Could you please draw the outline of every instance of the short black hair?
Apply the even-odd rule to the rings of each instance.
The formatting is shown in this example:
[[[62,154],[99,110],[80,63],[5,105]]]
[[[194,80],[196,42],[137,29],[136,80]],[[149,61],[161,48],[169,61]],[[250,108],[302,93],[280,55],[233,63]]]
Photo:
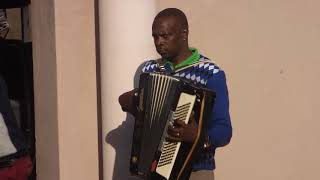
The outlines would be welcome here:
[[[188,23],[187,18],[184,12],[179,9],[175,8],[167,8],[159,12],[156,16],[154,20],[155,20],[162,17],[174,17],[178,18],[178,20],[183,29],[189,30],[188,29]]]

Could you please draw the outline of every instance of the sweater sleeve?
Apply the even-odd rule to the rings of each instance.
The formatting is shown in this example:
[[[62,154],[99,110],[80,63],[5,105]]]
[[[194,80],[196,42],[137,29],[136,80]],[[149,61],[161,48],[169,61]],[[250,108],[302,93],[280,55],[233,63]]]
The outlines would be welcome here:
[[[209,78],[207,83],[207,87],[212,90],[216,92],[216,97],[214,105],[208,122],[208,132],[209,140],[210,144],[214,146],[215,147],[221,147],[226,145],[230,142],[232,135],[232,129],[229,111],[229,103],[228,90],[226,82],[226,79],[224,71],[220,70],[219,72],[214,74]]]

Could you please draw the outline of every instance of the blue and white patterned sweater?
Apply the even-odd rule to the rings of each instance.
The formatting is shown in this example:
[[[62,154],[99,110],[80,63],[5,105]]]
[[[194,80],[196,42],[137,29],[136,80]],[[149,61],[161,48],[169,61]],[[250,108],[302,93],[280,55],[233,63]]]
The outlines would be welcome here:
[[[202,86],[212,90],[216,93],[216,97],[214,106],[208,122],[208,131],[209,141],[212,146],[210,150],[201,154],[201,159],[194,164],[193,167],[194,170],[212,170],[216,168],[215,163],[214,156],[216,147],[221,147],[226,145],[230,142],[232,135],[232,129],[229,112],[229,104],[228,91],[226,81],[225,73],[215,64],[209,59],[201,55],[198,63],[176,70],[173,74],[178,77],[187,79],[193,81],[200,86]],[[151,60],[146,62],[142,69],[142,72],[147,73],[155,72],[160,71],[156,60]]]

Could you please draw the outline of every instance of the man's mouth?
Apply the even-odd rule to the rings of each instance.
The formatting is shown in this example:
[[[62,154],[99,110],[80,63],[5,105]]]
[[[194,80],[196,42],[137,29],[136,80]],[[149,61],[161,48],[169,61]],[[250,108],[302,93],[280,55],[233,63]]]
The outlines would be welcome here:
[[[157,49],[157,50],[160,55],[165,54],[167,54],[167,51],[164,49],[159,49],[161,48]]]

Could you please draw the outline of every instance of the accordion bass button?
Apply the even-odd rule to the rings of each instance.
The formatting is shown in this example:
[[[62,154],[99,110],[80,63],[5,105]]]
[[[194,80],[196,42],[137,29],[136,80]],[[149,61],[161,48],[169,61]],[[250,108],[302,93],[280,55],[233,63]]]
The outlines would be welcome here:
[[[132,156],[131,160],[133,164],[134,162],[136,164],[138,160],[139,159],[135,156]]]

